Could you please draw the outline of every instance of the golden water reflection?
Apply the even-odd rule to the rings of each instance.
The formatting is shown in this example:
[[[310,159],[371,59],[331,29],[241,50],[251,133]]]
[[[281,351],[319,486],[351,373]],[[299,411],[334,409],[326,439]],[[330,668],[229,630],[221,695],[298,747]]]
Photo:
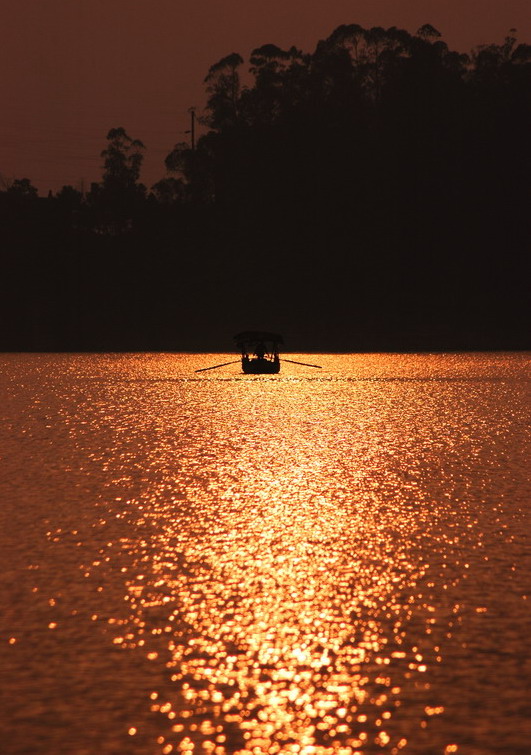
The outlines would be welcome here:
[[[418,587],[430,566],[415,550],[417,538],[426,539],[438,517],[445,515],[444,499],[434,504],[424,477],[440,464],[441,443],[436,429],[425,421],[420,429],[396,415],[397,387],[369,392],[341,384],[334,390],[288,380],[253,380],[235,385],[208,383],[208,413],[195,415],[186,430],[186,451],[171,437],[153,447],[149,464],[158,468],[158,483],[149,482],[141,498],[123,500],[123,513],[136,533],[121,543],[137,569],[126,581],[130,617],[122,621],[115,642],[163,665],[171,684],[151,691],[151,712],[166,719],[158,741],[162,751],[258,754],[295,752],[304,754],[401,752],[414,731],[445,711],[439,701],[430,697],[426,671],[441,661],[440,647],[430,638],[438,611]],[[445,590],[445,562],[432,569]],[[452,438],[444,439],[444,454],[452,453]],[[431,421],[441,424],[434,405]],[[410,631],[414,615],[421,625]],[[447,536],[438,544],[444,549]]]
[[[523,359],[477,355],[322,355],[323,371],[309,376],[295,364],[270,377],[241,376],[234,366],[225,374],[194,376],[204,357],[164,355],[40,357],[35,362],[16,361],[20,374],[10,378],[13,470],[8,491],[18,517],[35,530],[30,551],[20,550],[19,579],[30,587],[25,623],[14,613],[8,637],[12,667],[31,670],[18,681],[32,723],[14,706],[13,732],[23,734],[17,753],[31,751],[37,738],[49,752],[172,753],[345,755],[520,752],[522,719],[522,640],[528,601],[524,593],[525,553],[518,539],[524,528],[526,410]],[[44,520],[47,540],[44,548],[38,530]]]

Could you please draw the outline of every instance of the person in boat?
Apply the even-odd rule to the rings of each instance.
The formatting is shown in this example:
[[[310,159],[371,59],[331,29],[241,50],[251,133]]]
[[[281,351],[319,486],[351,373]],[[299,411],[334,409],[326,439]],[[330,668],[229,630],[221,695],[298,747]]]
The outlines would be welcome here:
[[[259,342],[256,347],[254,352],[256,357],[260,360],[264,358],[265,354],[265,348],[263,342]]]

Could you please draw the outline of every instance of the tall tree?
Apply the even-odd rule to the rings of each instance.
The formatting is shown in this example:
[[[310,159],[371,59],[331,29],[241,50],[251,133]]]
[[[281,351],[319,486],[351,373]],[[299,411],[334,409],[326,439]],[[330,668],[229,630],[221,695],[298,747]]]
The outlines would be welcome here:
[[[91,218],[89,222],[93,229],[102,234],[120,234],[132,227],[134,218],[146,196],[146,187],[139,182],[145,147],[140,140],[132,139],[122,127],[110,129],[107,135],[107,146],[100,154],[104,159],[102,184],[93,183],[87,197]]]
[[[144,154],[145,146],[140,140],[133,140],[122,127],[110,129],[107,135],[108,143],[106,149],[102,151],[101,155],[104,159],[103,185],[105,189],[112,190],[132,189],[138,182]]]
[[[234,124],[238,117],[238,105],[241,92],[241,85],[239,71],[240,67],[243,63],[242,57],[236,53],[232,53],[211,66],[205,80],[208,95],[207,106],[207,122],[210,127],[216,130]]]

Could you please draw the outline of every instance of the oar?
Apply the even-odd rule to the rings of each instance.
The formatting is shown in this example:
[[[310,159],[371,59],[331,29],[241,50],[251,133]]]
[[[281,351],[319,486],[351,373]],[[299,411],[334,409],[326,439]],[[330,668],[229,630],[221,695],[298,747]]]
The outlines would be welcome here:
[[[221,364],[219,364],[214,366],[198,369],[194,371],[196,372],[200,372],[210,370],[229,365],[234,364],[240,362],[240,360],[236,360]]]
[[[322,366],[306,363],[301,362],[282,358],[281,361],[289,362],[292,363],[300,365],[312,367],[322,369]]]

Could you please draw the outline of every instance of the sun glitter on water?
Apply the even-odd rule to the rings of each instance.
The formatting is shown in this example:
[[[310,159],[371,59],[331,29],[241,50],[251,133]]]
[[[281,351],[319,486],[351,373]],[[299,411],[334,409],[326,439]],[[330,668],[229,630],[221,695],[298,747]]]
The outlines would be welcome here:
[[[401,428],[388,427],[382,443],[383,417],[366,404],[361,429],[337,408],[352,399],[341,390],[326,398],[334,405],[313,404],[290,380],[260,386],[236,385],[238,413],[221,403],[187,434],[188,451],[176,461],[173,445],[155,449],[166,474],[150,489],[135,528],[140,533],[147,523],[156,523],[158,535],[150,544],[135,539],[124,543],[143,571],[126,583],[131,614],[119,643],[142,652],[156,663],[164,662],[172,687],[152,694],[151,710],[169,721],[163,742],[165,750],[250,754],[292,752],[318,755],[378,751],[400,752],[408,741],[391,723],[409,691],[424,688],[428,664],[437,663],[438,650],[428,644],[427,653],[411,643],[406,630],[418,602],[425,613],[425,636],[429,638],[433,614],[416,589],[429,564],[410,560],[409,550],[415,534],[433,518],[413,469],[405,482],[395,459]],[[418,708],[419,722],[444,712],[437,704],[428,711]],[[127,502],[131,513],[140,501]]]
[[[232,366],[223,377],[196,377],[197,357],[182,355],[18,355],[0,378],[7,385],[3,424],[6,506],[22,537],[4,569],[7,667],[18,695],[4,695],[5,720],[14,752],[27,752],[37,739],[47,751],[170,753],[349,755],[452,753],[497,750],[517,752],[522,743],[523,652],[528,615],[525,537],[527,408],[524,358],[511,355],[320,355],[323,372],[309,378],[294,365],[269,378],[242,375]]]

